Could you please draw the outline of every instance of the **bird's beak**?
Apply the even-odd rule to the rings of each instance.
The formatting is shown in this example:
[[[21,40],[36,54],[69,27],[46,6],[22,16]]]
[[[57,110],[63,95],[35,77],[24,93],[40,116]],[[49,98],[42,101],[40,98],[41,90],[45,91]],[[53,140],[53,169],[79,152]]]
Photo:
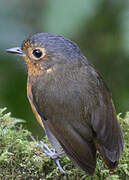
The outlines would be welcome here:
[[[25,56],[25,52],[24,54],[22,50],[20,49],[22,48],[17,47],[15,48],[6,49],[6,52],[9,53],[20,56]]]

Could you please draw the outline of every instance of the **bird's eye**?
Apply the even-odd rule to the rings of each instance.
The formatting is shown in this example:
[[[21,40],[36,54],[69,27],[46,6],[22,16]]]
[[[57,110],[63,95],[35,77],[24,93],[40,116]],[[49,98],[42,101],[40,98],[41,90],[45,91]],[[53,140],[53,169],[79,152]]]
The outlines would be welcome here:
[[[30,59],[34,60],[38,61],[36,60],[41,60],[46,56],[46,52],[45,48],[41,47],[29,47],[27,50],[27,54]]]
[[[32,54],[33,52],[33,54],[36,58],[40,58],[43,54],[42,50],[38,49],[34,49],[36,50],[33,50]]]

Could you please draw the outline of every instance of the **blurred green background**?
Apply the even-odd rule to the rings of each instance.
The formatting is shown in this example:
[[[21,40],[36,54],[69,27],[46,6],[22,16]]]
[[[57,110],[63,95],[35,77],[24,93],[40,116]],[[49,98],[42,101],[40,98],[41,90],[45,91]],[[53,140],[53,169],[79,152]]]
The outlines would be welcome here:
[[[0,107],[7,107],[9,111],[11,111],[13,116],[26,120],[25,127],[32,131],[34,136],[39,137],[43,134],[42,130],[35,119],[26,96],[26,88],[27,70],[22,58],[13,56],[5,53],[5,49],[8,48],[20,46],[22,42],[28,35],[39,32],[51,32],[63,35],[75,41],[89,60],[89,61],[93,62],[96,67],[102,75],[112,93],[117,112],[117,113],[129,111],[129,1],[127,0],[122,1],[120,0],[115,1],[111,0],[79,0],[81,1],[73,0],[66,0],[62,1],[56,0],[36,0],[38,1],[30,0],[1,0],[0,7]]]

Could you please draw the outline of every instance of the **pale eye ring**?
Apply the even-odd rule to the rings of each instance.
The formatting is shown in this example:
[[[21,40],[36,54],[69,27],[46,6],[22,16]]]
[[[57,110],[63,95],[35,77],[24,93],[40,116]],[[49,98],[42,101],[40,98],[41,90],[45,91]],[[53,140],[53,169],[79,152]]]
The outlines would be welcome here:
[[[43,54],[42,50],[40,49],[34,49],[32,53],[36,58],[40,58]]]

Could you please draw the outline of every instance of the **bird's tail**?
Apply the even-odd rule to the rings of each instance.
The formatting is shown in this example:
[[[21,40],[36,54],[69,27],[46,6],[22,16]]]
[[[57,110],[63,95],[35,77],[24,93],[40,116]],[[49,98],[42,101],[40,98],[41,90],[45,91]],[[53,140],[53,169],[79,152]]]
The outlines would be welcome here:
[[[117,140],[113,143],[115,143],[115,147],[113,151],[112,149],[112,151],[108,149],[108,148],[101,144],[97,143],[97,148],[101,155],[105,163],[108,167],[108,168],[112,170],[116,168],[119,162],[120,157],[123,151],[123,139],[120,126],[119,125],[118,123],[119,128],[118,126],[119,131],[117,132],[119,132],[115,140]]]

